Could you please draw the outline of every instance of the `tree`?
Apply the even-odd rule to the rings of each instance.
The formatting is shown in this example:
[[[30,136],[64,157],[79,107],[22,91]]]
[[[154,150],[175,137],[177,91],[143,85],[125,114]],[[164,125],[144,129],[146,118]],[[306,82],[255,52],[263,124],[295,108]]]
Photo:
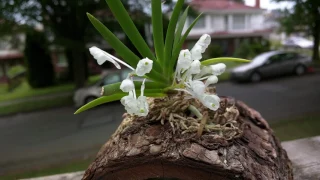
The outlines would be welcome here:
[[[309,34],[313,36],[313,42],[314,42],[312,58],[315,61],[319,61],[319,52],[320,30],[320,1],[318,0],[276,0],[277,2],[281,2],[286,1],[295,3],[293,7],[293,9],[284,11],[284,17],[280,18],[280,22],[282,26],[283,31],[284,31],[288,34],[295,32],[304,31]]]
[[[50,55],[48,51],[45,47],[47,47],[45,41],[46,43],[46,39],[44,33],[35,31],[31,32],[28,32],[26,36],[26,46],[24,54],[25,54],[26,64],[28,68],[27,69],[27,75],[29,84],[34,88],[37,88],[46,87],[54,84],[54,75],[53,66],[51,60]]]

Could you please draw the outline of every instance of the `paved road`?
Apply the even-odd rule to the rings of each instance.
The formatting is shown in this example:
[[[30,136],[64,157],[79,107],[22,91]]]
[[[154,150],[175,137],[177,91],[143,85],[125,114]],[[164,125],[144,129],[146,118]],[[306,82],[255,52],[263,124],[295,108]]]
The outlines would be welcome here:
[[[77,115],[73,115],[74,108],[68,107],[34,113],[20,114],[13,116],[0,118],[0,175],[7,171],[20,170],[41,164],[56,163],[68,159],[90,156],[94,155],[102,144],[109,138],[119,124],[123,111],[123,107],[119,103],[114,103]],[[217,88],[219,95],[227,95],[242,100],[262,113],[263,116],[269,121],[274,121],[294,116],[301,116],[310,113],[320,112],[320,74],[298,77],[290,77],[267,81],[257,84],[246,84],[236,85],[229,82],[220,83]]]

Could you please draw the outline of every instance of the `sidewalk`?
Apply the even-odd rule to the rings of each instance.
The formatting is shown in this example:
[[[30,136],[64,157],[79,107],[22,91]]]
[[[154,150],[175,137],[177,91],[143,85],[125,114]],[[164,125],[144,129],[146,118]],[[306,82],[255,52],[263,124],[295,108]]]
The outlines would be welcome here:
[[[284,142],[282,144],[283,148],[286,149],[287,153],[293,164],[294,175],[294,179],[298,180],[311,179],[320,179],[320,170],[319,172],[320,164],[320,151],[319,153],[320,145],[320,135],[315,137],[307,138]],[[57,175],[42,177],[38,178],[26,179],[24,180],[80,180],[85,172],[79,172],[69,173]]]

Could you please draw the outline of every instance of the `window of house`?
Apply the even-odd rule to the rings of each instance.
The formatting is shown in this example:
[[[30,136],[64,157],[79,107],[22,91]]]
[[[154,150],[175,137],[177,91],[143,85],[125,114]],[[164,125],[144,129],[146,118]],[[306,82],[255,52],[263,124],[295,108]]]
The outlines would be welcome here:
[[[234,30],[241,30],[245,29],[245,15],[241,15],[237,14],[239,15],[233,15],[233,19],[232,28]]]
[[[194,27],[196,29],[205,28],[205,20],[204,16],[201,16],[198,20]],[[191,24],[195,19],[195,17],[190,17],[188,18],[189,20],[189,25],[191,25]]]
[[[229,28],[229,24],[228,15],[225,15],[224,18],[224,22],[225,30],[227,30],[228,32]]]

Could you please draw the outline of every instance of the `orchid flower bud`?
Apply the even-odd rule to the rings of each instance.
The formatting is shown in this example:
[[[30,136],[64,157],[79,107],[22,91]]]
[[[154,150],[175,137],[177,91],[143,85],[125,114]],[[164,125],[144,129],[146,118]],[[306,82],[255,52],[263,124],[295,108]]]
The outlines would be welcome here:
[[[207,79],[207,80],[205,84],[206,87],[212,84],[216,84],[218,81],[218,80],[217,76],[213,75],[211,76]]]
[[[200,65],[201,67],[201,64],[199,60],[195,60],[191,63],[190,70],[190,74],[197,74],[201,72]]]
[[[201,99],[200,99],[203,104],[203,105],[212,110],[216,111],[220,106],[220,98],[216,95],[209,95],[205,94],[207,95],[203,95]]]
[[[143,76],[147,73],[148,73],[152,70],[153,62],[153,61],[147,58],[143,58],[145,59],[140,60],[137,65],[136,72],[137,75],[139,76]]]
[[[90,48],[89,49],[90,53],[94,58],[95,59],[96,59],[98,64],[101,65],[107,61],[111,62],[112,63],[119,69],[121,69],[120,65],[113,59],[113,56],[106,52],[94,46]]]
[[[135,89],[135,87],[133,81],[130,79],[127,79],[123,80],[120,86],[120,89],[124,92],[129,92]]]
[[[226,69],[226,65],[222,63],[217,63],[219,64],[212,65],[210,66],[212,71],[212,74],[215,75],[221,75],[225,70]]]

